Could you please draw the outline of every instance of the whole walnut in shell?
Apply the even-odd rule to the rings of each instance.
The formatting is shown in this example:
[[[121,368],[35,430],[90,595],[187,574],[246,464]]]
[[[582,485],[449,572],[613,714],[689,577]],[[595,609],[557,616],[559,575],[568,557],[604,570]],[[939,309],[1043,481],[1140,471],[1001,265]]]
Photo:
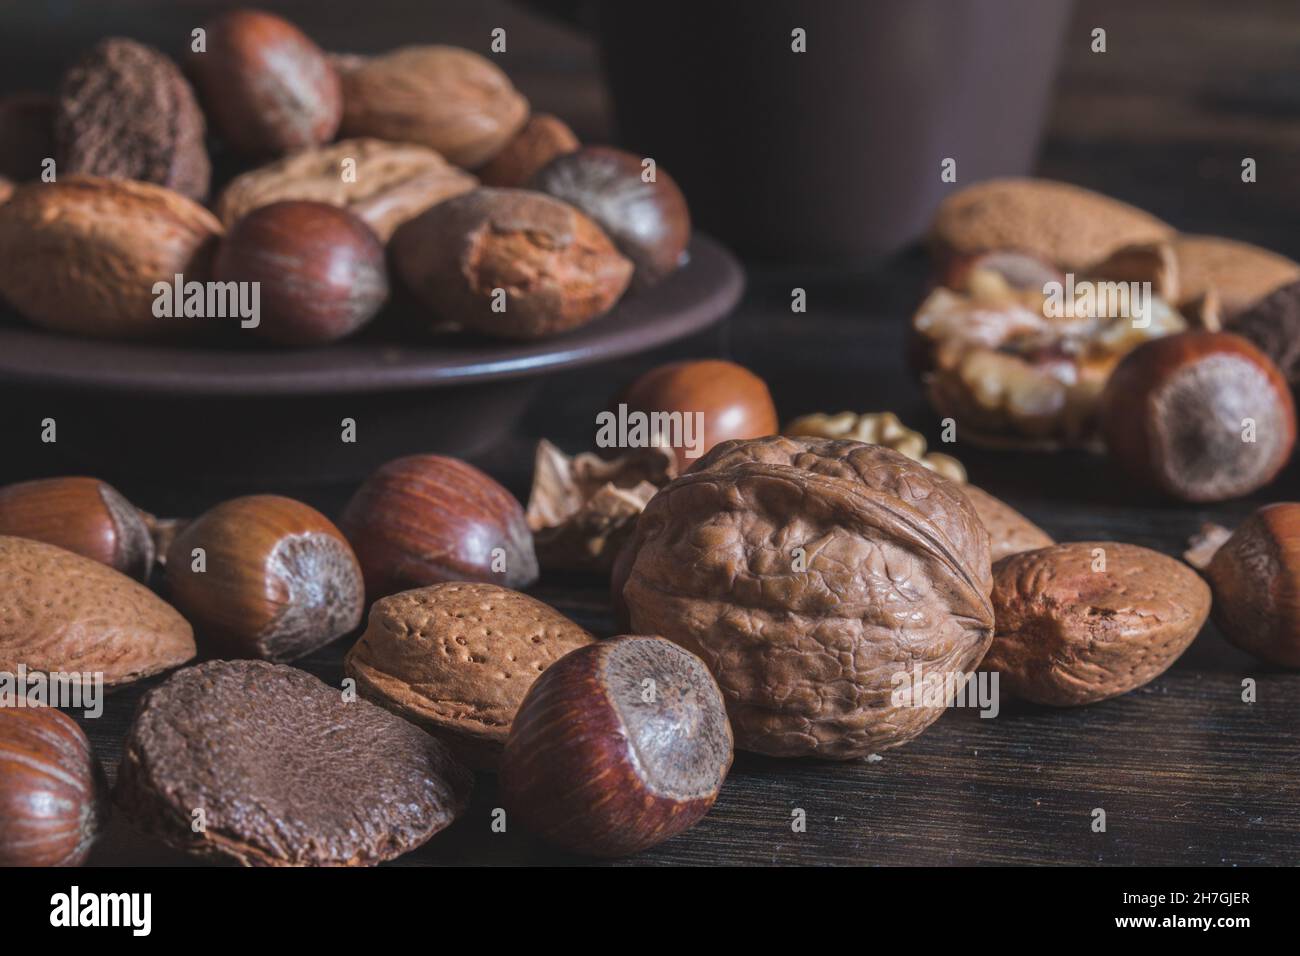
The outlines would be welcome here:
[[[635,633],[662,635],[693,651],[709,665],[725,696],[739,748],[774,755],[853,759],[912,740],[941,715],[943,708],[899,705],[892,701],[900,676],[969,674],[983,657],[993,632],[988,534],[959,487],[891,449],[844,440],[769,437],[722,443],[650,501],[638,522],[634,561],[624,592]]]

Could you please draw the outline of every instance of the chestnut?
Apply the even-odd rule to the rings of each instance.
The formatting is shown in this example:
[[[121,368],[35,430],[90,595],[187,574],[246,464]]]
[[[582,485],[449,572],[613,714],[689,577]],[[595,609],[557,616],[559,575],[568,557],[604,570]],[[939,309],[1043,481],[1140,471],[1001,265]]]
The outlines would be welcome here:
[[[290,22],[261,10],[243,9],[225,12],[205,24],[206,48],[189,54],[186,65],[199,92],[209,119],[221,138],[239,152],[253,156],[276,156],[332,141],[342,118],[343,103],[340,77],[321,49]]]
[[[1215,552],[1204,569],[1213,593],[1212,617],[1230,642],[1267,663],[1300,669],[1300,502],[1264,505],[1247,518]]]
[[[653,181],[644,180],[643,158],[610,147],[589,146],[556,157],[536,174],[529,186],[576,206],[604,229],[619,250],[635,264],[633,287],[645,288],[663,279],[683,263],[691,229],[689,211],[684,197],[674,180],[661,168],[656,168]]]
[[[1297,436],[1294,401],[1285,378],[1273,362],[1246,339],[1230,333],[1191,331],[1147,341],[1124,357],[1111,375],[1101,398],[1100,425],[1110,455],[1133,476],[1169,495],[1190,502],[1214,502],[1245,495],[1271,482],[1289,459]]]
[[[150,527],[152,519],[137,509],[109,484],[90,477],[60,477],[16,483],[0,488],[0,534],[30,539],[54,545],[104,564],[139,581],[147,581],[154,563],[155,547]]]
[[[373,231],[351,212],[324,202],[289,200],[257,208],[238,221],[218,246],[212,267],[214,281],[260,283],[260,312],[258,324],[250,328],[253,334],[278,344],[300,346],[331,342],[347,336],[371,320],[387,300],[389,289],[383,245]]]
[[[539,571],[531,533],[521,505],[507,490],[477,468],[454,458],[428,454],[408,456],[386,463],[365,480],[344,509],[339,524],[355,550],[363,571],[368,595],[371,601],[401,591],[447,581],[480,581],[518,589],[535,582]]]
[[[704,662],[680,646],[658,637],[624,636],[575,649],[545,670],[528,691],[515,717],[500,767],[500,789],[508,816],[544,840],[574,853],[613,858],[640,852],[692,827],[711,809],[733,760],[733,736],[720,690]]]
[[[76,866],[84,862],[107,817],[106,784],[87,737],[75,721],[56,709],[45,707],[0,708],[0,866]]]
[[[289,498],[270,495],[253,495],[225,501],[185,526],[173,540],[167,557],[165,581],[173,603],[200,635],[222,654],[281,662],[293,660],[358,628],[365,604],[361,569],[346,539],[330,521],[310,506]]]
[[[719,443],[731,439],[748,439],[776,434],[779,429],[777,413],[769,391],[763,380],[746,368],[725,360],[690,360],[671,363],[654,368],[635,380],[621,396],[631,411],[650,412],[679,412],[687,415],[699,412],[703,414],[703,443],[692,448],[674,446],[680,468],[684,470]]]

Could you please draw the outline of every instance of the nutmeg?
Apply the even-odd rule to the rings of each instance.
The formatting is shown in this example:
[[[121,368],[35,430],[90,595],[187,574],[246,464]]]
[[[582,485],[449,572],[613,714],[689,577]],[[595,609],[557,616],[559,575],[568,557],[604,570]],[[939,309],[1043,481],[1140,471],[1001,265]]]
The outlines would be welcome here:
[[[673,441],[672,434],[663,437],[671,442],[683,472],[717,444],[730,439],[746,439],[775,434],[779,428],[777,413],[765,381],[749,370],[730,361],[709,359],[674,362],[653,368],[635,380],[620,397],[630,410],[645,413],[678,413],[683,416],[682,441]],[[696,413],[702,414],[703,434],[686,436],[686,426],[694,427]]]
[[[519,502],[492,478],[465,462],[437,455],[414,455],[390,461],[367,478],[346,506],[339,523],[354,548],[364,573],[367,592],[371,601],[399,591],[447,581],[484,581],[515,589],[534,583],[539,571],[531,533]]]
[[[514,721],[502,760],[500,782],[507,815],[546,841],[574,853],[615,858],[640,852],[690,828],[711,809],[733,760],[733,738],[719,688],[703,662],[681,647],[656,637],[623,636],[576,649],[546,670],[531,687]]]
[[[22,482],[0,488],[0,534],[38,540],[95,560],[137,580],[146,581],[154,564],[155,548],[148,517],[137,509],[110,485],[97,479],[82,477],[66,477]]]
[[[77,866],[85,860],[107,817],[105,779],[85,734],[71,718],[49,707],[0,707],[0,867]]]
[[[281,155],[333,140],[342,116],[342,94],[339,76],[320,48],[288,21],[264,11],[246,9],[224,12],[204,25],[206,48],[190,52],[187,63],[216,132],[237,151],[252,156]]]
[[[509,339],[537,339],[576,328],[607,312],[625,291],[633,265],[618,252],[596,223],[571,206],[543,194],[521,190],[477,189],[439,203],[403,225],[394,234],[391,247],[395,269],[415,295],[444,322],[474,332]]]
[[[589,633],[551,607],[517,591],[486,583],[454,582],[413,589],[381,599],[372,607],[365,632],[347,655],[344,669],[364,697],[419,725],[449,744],[460,759],[476,769],[495,770],[515,714],[528,690],[539,675],[566,653],[595,641]]]
[[[485,186],[509,188],[525,187],[540,169],[556,157],[576,150],[580,144],[576,136],[564,121],[550,114],[534,113],[514,137],[485,165],[476,172]]]
[[[166,583],[169,595],[198,631],[200,638],[225,655],[281,661],[292,661],[357,628],[364,608],[364,591],[360,567],[346,539],[330,521],[308,505],[280,496],[254,495],[223,502],[188,524],[172,541],[166,564]]]
[[[1187,332],[1149,341],[1130,352],[1110,376],[1101,400],[1100,424],[1110,455],[1132,475],[1167,494],[1192,502],[1219,501],[1247,494],[1271,482],[1290,458],[1296,436],[1296,415],[1290,388],[1274,363],[1247,340],[1229,333]]]
[[[1213,618],[1230,642],[1265,662],[1291,668],[1300,667],[1300,503],[1276,503],[1259,508],[1237,528],[1214,553],[1204,570],[1214,595]]]
[[[642,158],[610,147],[590,146],[559,156],[540,170],[529,185],[577,207],[602,227],[622,253],[635,263],[634,284],[641,289],[657,283],[684,262],[691,229],[687,203],[676,183],[664,169],[646,166]]]
[[[348,211],[326,203],[306,201],[284,201],[257,208],[235,224],[219,245],[212,267],[214,281],[260,284],[260,321],[250,329],[253,335],[282,345],[301,346],[333,342],[358,330],[374,317],[386,301],[389,292],[384,247],[371,229]]]
[[[997,631],[981,668],[999,673],[1002,685],[1020,699],[1053,706],[1074,706],[1112,698],[1143,686],[1168,669],[1197,636],[1210,611],[1210,591],[1190,568],[1167,556],[1142,547],[1114,542],[1073,542],[1008,556],[994,566],[993,601]]]

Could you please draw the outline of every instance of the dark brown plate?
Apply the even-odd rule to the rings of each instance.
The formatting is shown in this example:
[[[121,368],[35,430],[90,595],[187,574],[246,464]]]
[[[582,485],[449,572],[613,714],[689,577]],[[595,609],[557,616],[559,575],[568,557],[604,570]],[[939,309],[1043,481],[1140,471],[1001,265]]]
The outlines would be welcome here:
[[[0,385],[175,396],[247,396],[375,393],[523,378],[553,370],[587,365],[647,350],[697,332],[725,316],[739,300],[744,284],[743,270],[734,257],[718,243],[698,234],[691,243],[689,263],[644,294],[629,294],[610,314],[574,332],[538,342],[515,343],[458,335],[423,342],[382,329],[345,342],[318,349],[293,350],[157,345],[97,341],[57,335],[15,324],[0,326]]]

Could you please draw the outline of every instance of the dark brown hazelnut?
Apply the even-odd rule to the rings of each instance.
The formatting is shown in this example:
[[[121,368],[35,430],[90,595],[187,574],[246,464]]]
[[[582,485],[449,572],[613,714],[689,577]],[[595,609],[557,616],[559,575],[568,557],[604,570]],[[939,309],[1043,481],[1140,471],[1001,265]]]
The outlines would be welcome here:
[[[568,202],[587,214],[607,232],[621,252],[635,263],[634,285],[642,288],[655,284],[683,263],[691,232],[690,217],[686,201],[674,180],[662,168],[647,168],[642,158],[609,147],[589,146],[554,159],[535,175],[530,186]]]
[[[643,374],[628,387],[621,397],[631,411],[679,413],[685,416],[703,413],[703,436],[697,436],[693,447],[685,447],[686,441],[672,443],[682,471],[722,441],[762,437],[779,432],[779,420],[769,391],[763,380],[746,368],[728,361],[711,359],[675,362],[659,366]],[[686,436],[684,419],[682,437]]]
[[[189,53],[187,64],[216,132],[237,151],[252,156],[280,155],[328,142],[339,129],[343,105],[339,75],[319,47],[288,21],[267,12],[247,9],[226,12],[205,24],[206,49]]]
[[[1296,438],[1296,414],[1290,389],[1278,367],[1252,344],[1238,335],[1197,331],[1181,333],[1145,342],[1127,355],[1110,376],[1101,399],[1101,428],[1110,454],[1128,473],[1165,493],[1189,502],[1218,501],[1245,495],[1269,483],[1289,460]]]
[[[441,202],[399,227],[390,241],[395,268],[408,287],[445,324],[501,338],[536,339],[576,328],[607,312],[624,292],[632,273],[632,263],[619,253],[599,226],[574,207],[544,194],[522,190],[480,188]]]
[[[515,717],[501,765],[500,785],[508,815],[544,840],[569,851],[598,857],[616,857],[640,852],[692,827],[711,809],[733,760],[733,739],[720,690],[703,662],[680,646],[656,637],[624,636],[574,650],[544,671],[528,692]]]
[[[73,720],[56,709],[46,707],[0,708],[0,867],[75,866],[82,864],[106,819],[105,782],[87,737]]]
[[[383,245],[373,231],[349,211],[327,203],[308,201],[281,201],[254,210],[237,222],[218,247],[213,264],[213,279],[218,282],[259,282],[260,312],[258,324],[249,328],[257,336],[284,345],[312,345],[335,341],[351,334],[371,320],[387,300],[389,290]]]
[[[1300,667],[1300,503],[1276,503],[1259,508],[1215,551],[1205,570],[1214,594],[1213,618],[1231,643],[1266,662],[1292,668]]]
[[[166,584],[172,601],[197,630],[200,639],[227,656],[259,658],[278,662],[294,660],[358,628],[365,603],[361,569],[346,539],[328,519],[306,504],[280,496],[256,495],[234,499],[216,506],[188,525],[173,539],[166,562]]]
[[[401,591],[447,581],[480,581],[517,589],[535,582],[539,571],[532,538],[521,504],[492,478],[465,462],[437,455],[414,455],[388,462],[367,478],[346,506],[339,523],[359,557],[371,601]]]
[[[571,152],[579,148],[580,143],[568,125],[553,115],[542,113],[533,113],[523,127],[489,162],[476,172],[484,186],[511,188],[525,187],[538,171],[558,156]]]
[[[137,580],[146,581],[154,564],[155,548],[150,526],[152,519],[137,509],[109,484],[87,477],[63,477],[17,483],[0,488],[0,534],[41,541],[98,561]]]

